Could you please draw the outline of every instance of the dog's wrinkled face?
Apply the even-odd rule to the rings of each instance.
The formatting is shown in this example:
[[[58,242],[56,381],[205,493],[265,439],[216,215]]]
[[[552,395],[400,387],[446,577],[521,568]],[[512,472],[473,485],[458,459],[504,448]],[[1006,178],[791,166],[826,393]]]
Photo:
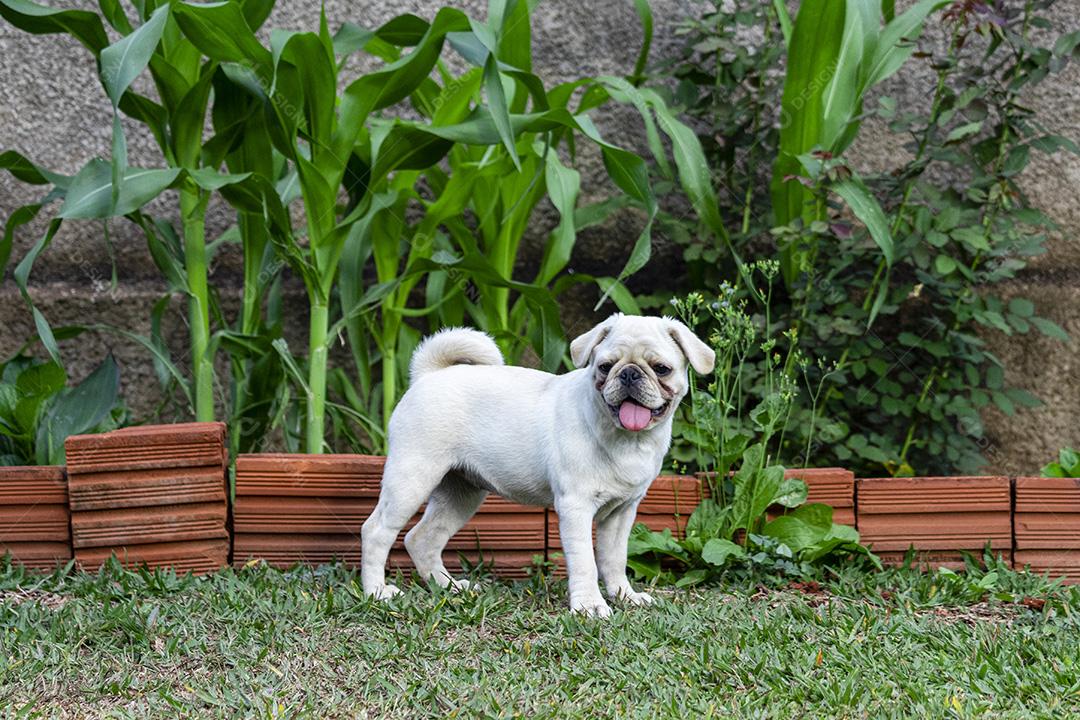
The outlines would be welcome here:
[[[616,426],[624,430],[636,432],[652,429],[668,418],[688,390],[688,364],[700,373],[711,372],[715,354],[681,323],[669,318],[626,316],[620,314],[613,316],[573,342],[571,346],[572,358],[578,367],[588,366],[599,401],[603,403]]]

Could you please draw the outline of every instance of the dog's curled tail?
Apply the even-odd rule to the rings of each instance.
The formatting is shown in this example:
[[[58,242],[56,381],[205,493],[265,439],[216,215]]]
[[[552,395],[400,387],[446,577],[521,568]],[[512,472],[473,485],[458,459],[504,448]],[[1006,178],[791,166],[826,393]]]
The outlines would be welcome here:
[[[469,328],[446,328],[425,339],[414,352],[410,364],[410,378],[413,383],[425,375],[455,365],[504,365],[504,359],[494,340],[488,334]]]

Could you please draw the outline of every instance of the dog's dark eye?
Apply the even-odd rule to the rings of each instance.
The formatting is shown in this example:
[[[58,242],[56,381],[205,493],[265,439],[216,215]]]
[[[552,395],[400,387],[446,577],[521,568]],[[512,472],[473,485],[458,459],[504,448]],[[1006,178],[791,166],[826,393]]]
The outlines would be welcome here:
[[[603,363],[598,366],[598,368],[602,373],[607,374],[612,369],[613,365],[612,363]]]
[[[658,376],[665,376],[671,373],[671,368],[667,366],[662,364],[659,364],[652,367],[657,375]]]

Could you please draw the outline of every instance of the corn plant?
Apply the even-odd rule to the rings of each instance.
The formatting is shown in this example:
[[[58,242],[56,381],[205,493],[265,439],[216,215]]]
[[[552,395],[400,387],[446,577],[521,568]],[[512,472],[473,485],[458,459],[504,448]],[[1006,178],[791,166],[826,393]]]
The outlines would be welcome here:
[[[365,407],[381,406],[384,424],[404,385],[399,379],[419,335],[404,320],[427,315],[432,327],[470,323],[491,333],[513,362],[530,346],[546,369],[555,370],[563,363],[566,346],[554,298],[572,282],[597,282],[622,304],[630,295],[620,291],[620,279],[639,268],[647,257],[651,225],[656,208],[640,158],[604,142],[586,113],[608,99],[601,79],[584,78],[548,89],[531,71],[529,7],[525,3],[494,5],[487,26],[473,25],[474,32],[448,35],[451,46],[473,66],[457,78],[440,68],[443,83],[436,96],[414,98],[414,109],[429,122],[431,136],[453,141],[445,165],[432,165],[416,175],[399,174],[380,187],[364,232],[345,248],[349,266],[357,269],[373,257],[379,283],[398,283],[380,303],[376,312],[358,314],[346,322],[361,383],[354,401]],[[620,277],[560,276],[569,260],[579,230],[604,216],[578,206],[581,178],[572,163],[581,142],[598,145],[612,180],[624,194],[601,206],[607,208],[636,203],[646,212],[646,224]],[[547,196],[559,214],[560,222],[545,242],[541,264],[530,281],[514,279],[518,251],[538,205]],[[341,277],[342,304],[356,305],[363,290],[353,277]],[[376,383],[368,371],[374,357],[381,361],[381,394],[371,396]],[[404,269],[400,268],[394,237],[407,237],[408,250]],[[409,302],[422,281],[426,305],[417,308]],[[405,209],[411,204],[424,210],[415,223],[406,222]],[[571,108],[573,92],[583,87],[582,100]],[[420,180],[430,198],[417,191]],[[504,130],[509,126],[513,141],[507,141]],[[486,107],[475,101],[486,93]],[[373,337],[375,348],[368,349],[367,337]]]
[[[509,291],[516,292],[539,318],[548,358],[563,353],[557,310],[546,288],[510,278],[519,231],[483,248],[461,233],[459,253],[440,253],[435,238],[442,223],[455,223],[477,189],[464,172],[433,188],[439,195],[426,206],[426,219],[406,233],[404,217],[409,204],[422,202],[415,188],[419,171],[431,168],[457,146],[477,146],[479,155],[501,153],[523,173],[531,173],[518,148],[555,133],[577,132],[599,145],[611,178],[622,191],[655,208],[642,159],[603,141],[587,117],[553,106],[539,79],[528,70],[526,4],[494,4],[487,24],[478,23],[457,10],[442,8],[430,23],[412,15],[397,17],[372,32],[349,24],[331,38],[325,16],[317,33],[272,33],[270,50],[259,43],[234,2],[208,6],[180,3],[174,10],[184,32],[207,56],[221,63],[232,82],[260,100],[275,147],[295,169],[306,216],[306,239],[282,222],[270,222],[272,242],[307,286],[310,311],[307,374],[280,341],[275,345],[305,396],[305,446],[310,453],[324,449],[329,344],[341,332],[348,331],[361,372],[361,392],[372,392],[365,333],[355,320],[374,306],[381,312],[381,330],[375,335],[382,373],[381,408],[387,417],[399,392],[400,345],[411,336],[404,318],[427,313],[407,308],[408,297],[425,275],[442,272],[477,279],[496,291],[486,309],[504,327],[509,325]],[[385,64],[336,90],[348,56],[359,50],[376,56]],[[459,81],[448,76],[439,59],[447,42],[478,69]],[[408,97],[423,120],[406,120],[382,113]],[[268,190],[260,196],[273,217],[280,213],[281,198]],[[369,261],[374,264],[377,282],[366,289],[360,278]],[[365,414],[344,405],[330,408],[365,423]],[[331,325],[336,292],[341,318]],[[338,187],[349,195],[346,204],[338,204]],[[443,86],[429,76],[438,70]],[[338,282],[343,259],[347,269]],[[529,210],[537,200],[525,198]],[[347,382],[334,385],[347,392]]]
[[[100,79],[113,108],[112,159],[93,159],[73,179],[24,169],[22,178],[32,182],[49,181],[54,187],[47,199],[64,201],[46,233],[18,267],[14,276],[29,304],[47,352],[59,363],[59,354],[49,324],[31,302],[25,283],[37,255],[49,245],[64,220],[126,217],[144,230],[153,258],[174,291],[184,292],[188,300],[191,371],[190,383],[171,362],[160,338],[143,338],[123,333],[150,348],[161,376],[181,386],[198,421],[215,419],[215,379],[211,317],[214,301],[206,278],[209,267],[204,215],[212,192],[245,179],[244,175],[218,175],[227,145],[221,141],[203,143],[203,132],[218,64],[208,60],[180,31],[171,3],[154,0],[133,3],[134,21],[117,0],[102,0],[99,13],[83,10],[50,8],[27,0],[0,0],[0,15],[17,28],[36,34],[69,34],[85,46],[96,60]],[[160,148],[164,168],[129,167],[121,114],[147,126]],[[168,188],[179,193],[182,232],[178,234],[165,221],[148,217],[141,208]],[[245,0],[236,4],[249,26],[258,28],[269,14],[274,0]],[[138,94],[130,86],[147,69],[155,85],[157,99]],[[39,214],[44,202],[19,210],[8,224],[9,231]],[[155,327],[160,322],[167,299],[155,307]],[[110,44],[106,25],[122,37]]]
[[[947,3],[943,0],[920,0],[902,14],[894,17],[891,4],[872,0],[808,0],[802,3],[792,25],[782,4],[776,4],[781,17],[790,24],[787,69],[783,91],[779,153],[774,165],[771,189],[775,225],[784,226],[799,218],[806,224],[827,219],[827,207],[823,195],[813,193],[797,178],[808,175],[806,165],[841,156],[858,134],[864,96],[868,90],[897,72],[916,49],[911,40],[919,35],[926,16]],[[856,175],[840,177],[829,186],[865,225],[882,254],[885,267],[892,264],[893,255],[892,233],[877,201]],[[793,286],[808,251],[789,245],[781,249],[782,273],[789,288]]]

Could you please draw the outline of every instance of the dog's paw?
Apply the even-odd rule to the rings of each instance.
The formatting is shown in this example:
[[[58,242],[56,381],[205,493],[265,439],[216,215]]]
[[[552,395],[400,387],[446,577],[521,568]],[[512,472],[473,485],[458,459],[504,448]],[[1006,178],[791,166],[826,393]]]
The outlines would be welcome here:
[[[632,590],[627,590],[619,594],[619,599],[634,606],[641,606],[650,605],[654,603],[653,597],[647,593],[641,592],[636,592]]]
[[[379,601],[387,601],[401,594],[402,591],[396,586],[389,584],[384,584],[376,587],[371,590],[366,592],[367,595]]]
[[[581,599],[572,599],[570,604],[571,612],[581,614],[588,617],[603,618],[611,617],[612,611],[607,602],[600,597]]]
[[[479,591],[481,585],[477,582],[472,582],[465,579],[451,579],[449,585],[450,589],[457,592],[474,591]]]

